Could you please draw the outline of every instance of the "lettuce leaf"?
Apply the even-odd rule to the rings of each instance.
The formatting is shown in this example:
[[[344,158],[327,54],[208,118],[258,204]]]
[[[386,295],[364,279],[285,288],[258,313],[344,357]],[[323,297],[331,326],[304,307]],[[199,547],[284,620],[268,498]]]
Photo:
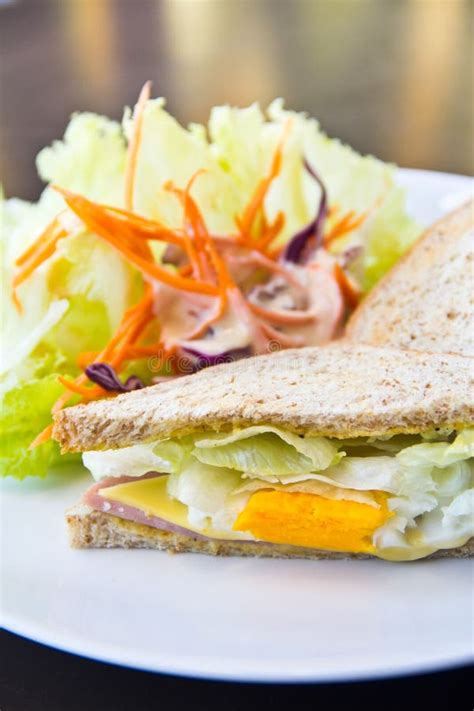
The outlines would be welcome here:
[[[67,127],[62,141],[57,141],[40,151],[36,160],[39,175],[47,183],[54,183],[97,201],[121,206],[123,197],[126,156],[126,141],[120,124],[105,117],[85,112],[73,115]],[[62,205],[62,199],[57,195],[58,204]]]
[[[205,514],[211,514],[215,513],[224,507],[228,496],[241,482],[240,474],[230,469],[226,469],[205,465],[195,460],[189,460],[180,473],[170,475],[167,484],[167,490],[170,495],[185,504]]]
[[[301,437],[279,428],[267,426],[256,426],[234,431],[231,435],[216,435],[195,440],[193,456],[203,463],[237,470],[243,472],[245,476],[256,476],[275,482],[284,478],[307,475],[313,472],[326,469],[344,456],[338,449],[337,443],[321,437]]]
[[[474,429],[465,429],[458,434],[453,443],[443,442],[424,443],[405,448],[397,456],[398,460],[404,465],[410,467],[424,467],[428,466],[442,468],[447,467],[457,462],[469,459],[474,456]]]
[[[420,234],[420,226],[404,212],[405,194],[402,188],[394,186],[385,197],[380,207],[369,221],[366,231],[362,239],[364,250],[359,264],[354,265],[355,271],[361,273],[361,283],[364,291],[369,291],[396,262]]]
[[[1,281],[2,350],[0,361],[0,385],[3,401],[0,417],[0,426],[4,435],[1,473],[20,477],[30,474],[44,475],[48,465],[60,460],[57,445],[48,443],[30,452],[27,447],[34,438],[50,421],[50,409],[64,389],[56,381],[58,372],[74,375],[78,372],[77,357],[80,352],[98,350],[105,344],[117,326],[125,309],[139,297],[142,281],[140,275],[126,264],[115,251],[84,230],[59,242],[56,252],[38,268],[30,278],[19,287],[18,294],[24,308],[22,315],[13,307],[10,288],[16,258],[25,250],[64,207],[63,199],[47,186],[36,205],[15,199],[1,201]],[[53,181],[96,200],[119,205],[122,201],[126,146],[120,124],[91,114],[74,116],[63,139],[42,151],[38,157],[38,168],[43,179]],[[24,413],[26,392],[31,401],[28,418]],[[14,426],[16,409],[18,413],[18,426]]]
[[[243,207],[248,193],[239,194],[231,178],[213,157],[208,143],[198,130],[188,131],[164,110],[164,102],[161,98],[147,102],[143,115],[140,149],[137,158],[135,182],[134,205],[138,212],[149,217],[161,220],[173,227],[182,227],[182,209],[178,200],[163,187],[169,180],[182,189],[194,174],[201,169],[206,170],[196,181],[192,192],[204,216],[208,229],[216,234],[235,232],[234,216]],[[131,126],[130,117],[125,117],[124,128],[126,134],[130,136]]]
[[[0,448],[0,470],[4,476],[13,476],[21,479],[30,475],[45,476],[49,468],[60,461],[78,460],[77,456],[71,455],[61,457],[57,443],[50,441],[32,450],[27,449],[31,442],[41,429],[49,425],[51,406],[63,391],[62,386],[58,383],[56,373],[44,377],[19,384],[0,394],[1,429]]]
[[[166,473],[173,472],[173,468],[168,461],[155,454],[154,450],[155,444],[139,444],[115,450],[93,451],[84,452],[82,458],[84,466],[89,469],[94,478],[98,481],[106,477],[135,476],[140,476],[150,471],[155,471]]]
[[[135,476],[139,477],[150,471],[156,471],[162,473],[173,473],[181,471],[192,450],[192,438],[182,438],[178,440],[166,440],[159,442],[132,445],[127,447],[110,450],[84,452],[82,456],[84,465],[89,469],[93,477],[98,481],[106,477]]]

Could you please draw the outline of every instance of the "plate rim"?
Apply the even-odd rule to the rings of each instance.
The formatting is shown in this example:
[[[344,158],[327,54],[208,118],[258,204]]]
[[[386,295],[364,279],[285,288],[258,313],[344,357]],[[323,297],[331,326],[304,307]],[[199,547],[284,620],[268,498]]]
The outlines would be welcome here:
[[[43,646],[96,662],[110,664],[129,669],[201,680],[247,683],[275,684],[308,683],[339,683],[371,681],[445,671],[470,665],[474,660],[474,656],[463,650],[450,653],[448,657],[439,654],[427,655],[418,663],[408,662],[401,658],[402,652],[387,660],[387,656],[376,668],[366,666],[356,670],[338,667],[333,669],[323,668],[320,673],[313,671],[322,660],[305,660],[304,664],[313,670],[304,669],[301,660],[278,660],[279,667],[286,665],[289,673],[272,670],[272,661],[258,665],[255,659],[251,659],[251,667],[241,663],[239,668],[235,658],[224,661],[219,657],[195,657],[159,655],[145,655],[142,661],[136,653],[131,657],[113,645],[95,643],[91,647],[84,643],[74,644],[73,648],[64,640],[62,634],[57,634],[50,637],[40,631],[35,633],[27,632],[20,622],[16,625],[2,625],[6,631]],[[29,625],[29,629],[40,628],[38,624]]]

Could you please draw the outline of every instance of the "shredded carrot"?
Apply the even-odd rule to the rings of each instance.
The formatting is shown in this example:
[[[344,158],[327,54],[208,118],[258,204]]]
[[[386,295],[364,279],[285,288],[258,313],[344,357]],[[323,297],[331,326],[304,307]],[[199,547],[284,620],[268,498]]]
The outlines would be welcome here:
[[[125,346],[129,346],[131,342],[140,332],[146,324],[144,314],[151,308],[153,300],[153,287],[146,283],[143,297],[138,303],[126,311],[116,332],[102,351],[95,354],[95,359],[100,362],[109,361],[113,367],[119,370],[126,356]],[[101,388],[87,388],[83,387],[89,378],[83,373],[73,381],[67,380],[60,376],[60,382],[67,388],[67,392],[60,396],[52,408],[53,415],[63,408],[72,397],[74,393],[80,395],[84,398],[91,399],[105,395],[111,395]],[[91,353],[83,353],[78,356],[78,361],[83,364],[86,358]],[[121,340],[122,342],[118,351],[114,352]],[[147,321],[149,316],[147,313]]]
[[[82,196],[68,194],[65,198],[66,203],[75,214],[97,235],[109,243],[118,251],[144,275],[150,277],[181,290],[198,293],[213,295],[217,293],[215,286],[209,283],[185,278],[158,265],[154,261],[146,259],[138,254],[123,237],[124,236],[111,231],[107,225],[103,223],[102,215],[97,213],[96,205]]]
[[[52,188],[61,195],[67,202],[67,198],[81,198],[95,213],[98,219],[105,220],[115,229],[120,230],[126,226],[132,231],[133,237],[133,241],[136,242],[136,238],[143,240],[156,240],[183,246],[183,237],[178,231],[167,227],[161,222],[139,216],[129,211],[112,206],[99,204],[89,200],[53,183]]]
[[[281,231],[285,223],[285,217],[284,213],[280,211],[277,215],[273,223],[266,228],[263,235],[259,240],[255,246],[258,249],[265,251],[271,243],[278,235]]]
[[[280,172],[282,163],[283,147],[288,135],[291,124],[288,120],[284,128],[283,135],[278,145],[274,154],[268,175],[259,182],[246,208],[241,216],[236,217],[236,223],[242,237],[248,242],[252,240],[251,235],[252,228],[257,215],[262,208],[264,200],[271,184]]]
[[[12,282],[14,289],[22,283],[32,274],[34,270],[53,254],[56,248],[57,241],[67,235],[66,230],[56,230],[56,232],[47,239],[42,246],[38,248],[37,252],[31,256],[29,260],[22,267],[21,271],[17,272],[14,277]]]
[[[21,302],[15,289],[12,289],[11,294],[11,298],[14,305],[17,311],[22,315],[24,311],[22,302]]]
[[[197,246],[193,242],[193,241],[185,228],[183,240],[184,242],[184,248],[187,253],[190,263],[191,271],[188,273],[193,274],[195,271],[201,279],[205,278],[206,269],[202,259],[202,251],[198,256]],[[174,194],[179,198],[185,200],[185,198],[182,198],[184,191],[177,189],[170,180],[165,184],[164,189]]]
[[[127,158],[127,163],[125,173],[125,188],[124,201],[127,209],[133,210],[133,199],[136,169],[138,153],[141,140],[143,119],[144,110],[147,102],[150,98],[151,92],[151,82],[147,81],[142,88],[136,105],[134,110],[133,127],[128,149]]]
[[[67,236],[67,232],[61,228],[57,217],[51,221],[40,235],[18,258],[14,264],[20,269],[15,273],[12,282],[12,299],[18,311],[22,312],[22,305],[16,290],[36,269],[54,253],[58,241],[63,237]]]
[[[51,412],[54,416],[60,409],[62,409],[67,402],[73,397],[73,393],[69,390],[62,394],[55,403],[52,408]],[[82,384],[87,382],[87,376],[84,374],[82,374],[76,378],[74,382],[78,385],[82,385]]]
[[[81,385],[74,381],[67,379],[62,376],[58,376],[58,380],[65,388],[69,390],[73,393],[80,395],[84,398],[89,399],[94,399],[105,391],[100,387],[86,387]]]
[[[21,266],[37,253],[38,249],[42,247],[45,241],[49,240],[50,236],[54,234],[57,227],[58,219],[56,216],[45,228],[42,232],[22,254],[16,259],[15,264],[17,267]]]
[[[347,304],[351,309],[356,307],[360,299],[360,294],[354,286],[349,278],[340,265],[337,262],[334,267],[334,275]]]
[[[50,424],[38,434],[34,440],[30,444],[28,448],[30,450],[50,440],[52,434],[53,428],[53,424]]]
[[[204,171],[198,171],[190,178],[185,191],[175,188],[172,184],[168,184],[167,188],[175,193],[182,203],[188,225],[192,232],[194,241],[199,248],[200,252],[207,255],[215,271],[218,283],[220,300],[216,311],[201,324],[196,330],[189,334],[187,340],[199,337],[215,322],[221,318],[227,306],[227,290],[236,287],[224,261],[218,252],[212,239],[209,234],[203,217],[196,203],[189,192],[194,180]]]
[[[324,237],[324,244],[326,247],[331,244],[336,240],[356,229],[367,219],[368,213],[365,212],[357,216],[354,211],[350,211],[339,220]]]

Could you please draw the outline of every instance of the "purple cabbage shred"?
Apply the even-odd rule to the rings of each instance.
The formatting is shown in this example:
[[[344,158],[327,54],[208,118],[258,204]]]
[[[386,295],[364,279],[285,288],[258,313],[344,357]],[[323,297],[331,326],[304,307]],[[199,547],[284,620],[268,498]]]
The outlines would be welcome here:
[[[107,391],[124,393],[143,388],[145,384],[135,375],[131,375],[123,384],[119,379],[113,367],[106,363],[93,363],[86,368],[85,373],[91,381],[99,385]]]
[[[293,236],[287,245],[283,255],[283,260],[295,263],[303,263],[307,261],[312,253],[318,249],[323,243],[324,226],[328,211],[327,192],[325,187],[322,181],[306,159],[304,159],[304,167],[321,188],[321,196],[317,213],[315,217],[312,221]]]
[[[252,355],[250,348],[245,348],[235,349],[216,354],[207,354],[195,349],[187,347],[181,349],[192,357],[192,363],[193,373],[204,368],[224,363],[229,363]]]

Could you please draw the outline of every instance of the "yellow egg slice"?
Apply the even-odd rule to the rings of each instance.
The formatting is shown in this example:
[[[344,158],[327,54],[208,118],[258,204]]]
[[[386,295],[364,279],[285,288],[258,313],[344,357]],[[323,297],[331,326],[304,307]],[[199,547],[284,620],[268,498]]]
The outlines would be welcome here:
[[[234,523],[234,530],[249,531],[259,540],[305,547],[357,553],[374,553],[375,549],[372,543],[373,533],[393,515],[387,508],[386,495],[377,491],[376,498],[379,508],[366,504],[352,501],[328,499],[314,494],[268,490],[262,490],[253,494],[247,504]]]

